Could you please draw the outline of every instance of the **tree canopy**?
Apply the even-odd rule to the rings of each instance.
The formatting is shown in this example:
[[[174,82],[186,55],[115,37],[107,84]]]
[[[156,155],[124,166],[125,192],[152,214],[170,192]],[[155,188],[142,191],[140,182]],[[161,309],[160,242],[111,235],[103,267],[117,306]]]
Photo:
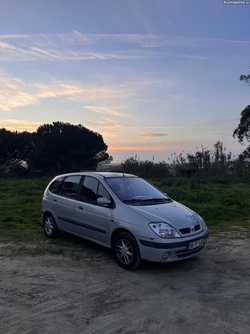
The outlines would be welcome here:
[[[241,75],[240,77],[240,81],[244,81],[247,85],[250,85],[250,74],[246,75]]]
[[[250,105],[248,105],[243,111],[242,109],[240,121],[237,128],[234,130],[233,135],[234,139],[236,137],[241,144],[245,142],[250,142]],[[250,86],[250,74],[246,75],[241,75],[240,77],[240,81],[244,81],[246,84]],[[241,158],[248,159],[250,158],[250,146],[248,146],[248,148],[241,154]]]
[[[250,140],[250,105],[248,105],[241,113],[240,123],[239,123],[238,127],[234,130],[233,135],[233,137],[237,137],[238,141],[241,143],[243,143],[245,139],[248,143]]]
[[[107,145],[105,144],[101,135],[86,128],[81,125],[73,125],[69,123],[57,122],[50,124],[45,124],[39,127],[36,132],[31,133],[25,132],[12,132],[5,129],[0,129],[0,171],[5,169],[14,163],[19,163],[23,160],[27,162],[29,171],[33,173],[38,173],[41,175],[52,175],[66,172],[70,172],[88,169],[95,169],[100,162],[110,162],[112,159],[107,152]]]

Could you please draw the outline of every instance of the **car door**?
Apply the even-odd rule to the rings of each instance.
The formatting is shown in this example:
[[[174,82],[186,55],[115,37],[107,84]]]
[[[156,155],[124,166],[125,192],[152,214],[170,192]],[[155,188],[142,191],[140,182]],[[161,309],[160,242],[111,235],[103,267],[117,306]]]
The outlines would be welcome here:
[[[113,203],[113,201],[109,193],[105,187],[100,181],[93,177],[89,176],[85,176],[82,184],[82,188],[79,194],[79,199],[76,217],[77,224],[81,227],[81,235],[83,236],[102,243],[106,243],[109,239],[110,230],[111,226],[111,222],[113,210],[111,206],[105,207],[97,205],[97,198],[101,197],[105,197]]]
[[[54,208],[54,212],[57,221],[60,227],[65,231],[70,232],[77,233],[77,229],[75,224],[76,214],[76,210],[78,206],[78,202],[76,200],[78,190],[80,182],[82,175],[73,175],[65,178],[61,184],[57,192],[57,196],[54,196],[53,204]]]

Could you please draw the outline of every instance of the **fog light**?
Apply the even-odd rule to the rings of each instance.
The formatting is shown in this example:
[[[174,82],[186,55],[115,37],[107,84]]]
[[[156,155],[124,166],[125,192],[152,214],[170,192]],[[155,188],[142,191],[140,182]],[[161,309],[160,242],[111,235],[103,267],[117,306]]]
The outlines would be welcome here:
[[[166,260],[169,258],[170,254],[170,253],[167,252],[163,254],[162,257],[165,261]]]

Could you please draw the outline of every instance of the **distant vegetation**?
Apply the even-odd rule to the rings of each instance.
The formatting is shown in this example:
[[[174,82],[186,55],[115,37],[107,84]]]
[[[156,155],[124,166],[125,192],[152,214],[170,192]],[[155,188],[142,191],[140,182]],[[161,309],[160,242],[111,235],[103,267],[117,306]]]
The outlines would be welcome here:
[[[222,142],[218,141],[214,146],[214,150],[209,150],[203,146],[193,154],[182,153],[178,155],[173,153],[166,163],[165,161],[156,163],[152,160],[141,161],[139,157],[136,155],[127,159],[118,167],[115,168],[122,172],[135,174],[145,178],[169,178],[173,177],[178,178],[190,178],[194,180],[214,179],[241,180],[245,180],[250,179],[250,160],[242,154],[237,157],[232,157],[232,153],[227,151]]]

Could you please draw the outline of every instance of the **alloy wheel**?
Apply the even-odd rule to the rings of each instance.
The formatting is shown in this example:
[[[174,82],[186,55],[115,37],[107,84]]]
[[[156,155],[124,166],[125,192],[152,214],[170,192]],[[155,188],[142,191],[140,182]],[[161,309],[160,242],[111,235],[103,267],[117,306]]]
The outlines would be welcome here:
[[[54,228],[54,222],[52,218],[53,217],[47,216],[45,219],[44,228],[47,235],[50,236],[53,234]]]
[[[132,261],[133,260],[134,254],[133,248],[130,242],[126,239],[122,238],[123,239],[119,239],[116,245],[116,253],[119,260],[125,265],[129,265]]]

